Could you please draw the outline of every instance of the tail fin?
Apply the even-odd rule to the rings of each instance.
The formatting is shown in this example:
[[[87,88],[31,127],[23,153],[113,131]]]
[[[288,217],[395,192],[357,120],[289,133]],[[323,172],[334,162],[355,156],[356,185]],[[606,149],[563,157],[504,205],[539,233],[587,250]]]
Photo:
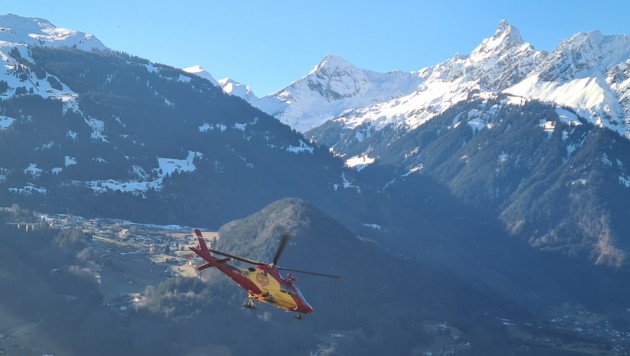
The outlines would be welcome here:
[[[199,245],[198,249],[207,254],[210,255],[209,251],[201,232],[199,229],[195,229],[195,233],[198,239]]]
[[[198,246],[196,247],[189,247],[189,249],[199,256],[203,258],[205,260],[211,263],[215,260],[212,256],[199,229],[195,229],[195,233],[197,236],[198,242]]]
[[[197,237],[198,241],[198,247],[189,247],[189,249],[202,258],[209,262],[196,268],[200,271],[207,268],[211,267],[215,267],[219,264],[225,263],[231,261],[233,258],[228,258],[218,259],[212,256],[202,235],[200,229],[195,229],[195,233]]]

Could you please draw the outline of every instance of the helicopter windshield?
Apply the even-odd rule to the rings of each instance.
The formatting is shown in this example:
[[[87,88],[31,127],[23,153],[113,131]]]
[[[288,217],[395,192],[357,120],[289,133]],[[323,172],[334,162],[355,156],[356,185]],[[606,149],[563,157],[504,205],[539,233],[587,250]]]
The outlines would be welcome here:
[[[302,294],[298,287],[294,286],[293,287],[300,300],[310,309],[312,309],[311,305],[307,302],[305,298]]]

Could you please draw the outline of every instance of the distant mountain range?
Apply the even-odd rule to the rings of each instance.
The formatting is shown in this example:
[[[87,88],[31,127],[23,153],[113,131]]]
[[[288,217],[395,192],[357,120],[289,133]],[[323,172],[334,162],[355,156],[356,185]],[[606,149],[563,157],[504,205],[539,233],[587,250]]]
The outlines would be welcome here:
[[[366,124],[376,130],[392,124],[398,126],[413,129],[461,101],[504,93],[516,98],[542,101],[570,108],[593,123],[608,128],[628,138],[629,110],[628,61],[630,57],[630,35],[603,35],[598,31],[577,34],[559,44],[553,52],[538,51],[530,44],[524,41],[516,27],[503,20],[499,24],[493,36],[484,40],[470,55],[458,55],[442,63],[410,73],[397,72],[379,73],[357,68],[342,58],[333,56],[326,57],[307,75],[275,93],[262,98],[249,98],[251,103],[300,131],[304,132],[332,119],[350,129]]]

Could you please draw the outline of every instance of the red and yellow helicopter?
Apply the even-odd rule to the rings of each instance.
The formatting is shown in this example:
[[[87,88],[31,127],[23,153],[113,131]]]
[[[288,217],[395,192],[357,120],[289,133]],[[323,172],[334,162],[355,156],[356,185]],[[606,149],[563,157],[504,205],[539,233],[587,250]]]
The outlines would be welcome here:
[[[300,320],[304,318],[302,314],[312,313],[313,309],[295,284],[297,278],[288,272],[284,279],[279,270],[301,273],[330,278],[342,278],[338,276],[279,267],[276,265],[290,237],[287,233],[283,234],[278,248],[271,263],[263,263],[208,248],[200,230],[194,229],[198,240],[198,246],[188,248],[207,262],[196,269],[200,271],[214,266],[248,292],[248,300],[243,306],[250,309],[257,309],[253,301],[258,301],[270,304],[286,311],[297,313],[296,318]],[[234,259],[256,266],[243,269],[227,264]],[[212,255],[211,252],[226,257],[218,258]]]

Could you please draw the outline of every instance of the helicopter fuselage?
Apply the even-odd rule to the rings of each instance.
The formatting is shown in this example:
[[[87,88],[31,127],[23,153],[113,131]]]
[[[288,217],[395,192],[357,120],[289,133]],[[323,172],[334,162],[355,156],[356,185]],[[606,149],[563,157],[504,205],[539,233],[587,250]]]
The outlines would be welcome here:
[[[249,300],[254,302],[254,300],[270,304],[281,309],[292,312],[308,314],[314,311],[304,297],[298,288],[294,283],[296,279],[293,275],[288,274],[287,279],[283,278],[278,270],[272,265],[261,265],[244,269],[228,264],[233,259],[229,258],[220,259],[213,256],[208,249],[202,237],[198,236],[199,243],[199,247],[190,247],[191,250],[204,259],[207,263],[196,268],[200,271],[210,267],[215,267],[247,291]]]

